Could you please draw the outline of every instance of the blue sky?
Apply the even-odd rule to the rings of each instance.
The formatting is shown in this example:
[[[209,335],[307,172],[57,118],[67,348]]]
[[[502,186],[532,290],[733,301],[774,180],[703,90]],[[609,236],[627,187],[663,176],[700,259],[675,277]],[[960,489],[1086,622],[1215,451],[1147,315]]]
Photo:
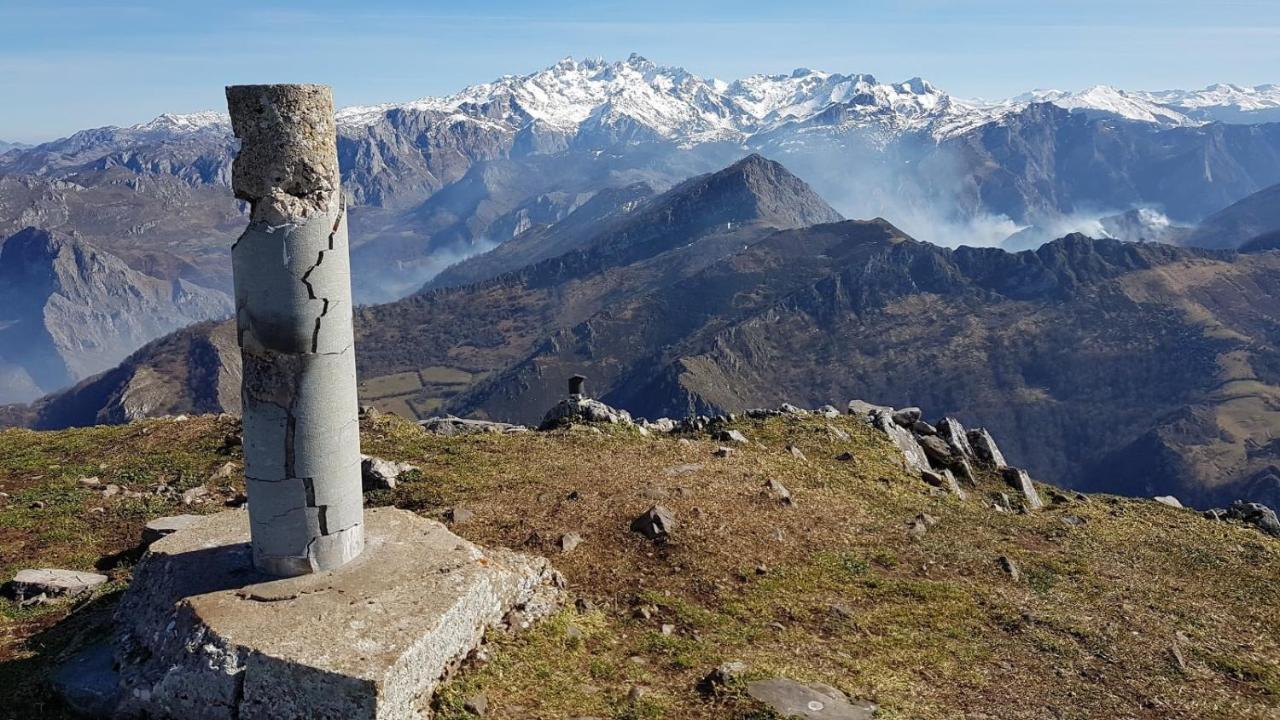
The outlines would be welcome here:
[[[680,65],[697,74],[729,79],[756,72],[787,72],[800,66],[847,72],[868,72],[891,82],[919,75],[957,96],[1005,97],[1035,87],[1079,89],[1099,82],[1137,89],[1199,87],[1215,82],[1254,84],[1280,81],[1280,0],[990,0],[983,2],[908,0],[874,2],[645,0],[442,2],[377,1],[248,2],[0,0],[0,139],[31,142],[59,137],[81,128],[140,122],[160,113],[222,108],[222,86],[234,83],[300,81],[331,83],[339,105],[405,100],[448,92],[504,74],[532,72],[565,56],[623,58],[635,51],[660,64]]]

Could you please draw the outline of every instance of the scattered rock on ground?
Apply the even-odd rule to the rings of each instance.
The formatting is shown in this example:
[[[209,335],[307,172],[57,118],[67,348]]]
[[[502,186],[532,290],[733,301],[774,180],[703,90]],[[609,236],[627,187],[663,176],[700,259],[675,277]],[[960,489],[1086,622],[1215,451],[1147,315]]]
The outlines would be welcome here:
[[[562,534],[558,541],[559,548],[562,553],[568,553],[574,550],[583,540],[580,534],[573,532]]]
[[[1020,571],[1016,563],[1010,558],[1006,556],[1000,556],[997,561],[1002,570],[1015,582],[1020,581]]]
[[[663,542],[669,539],[671,533],[675,527],[674,513],[660,505],[653,505],[645,512],[633,520],[630,527],[632,531],[637,532],[656,542]]]
[[[432,417],[419,421],[418,424],[424,431],[441,436],[451,436],[482,433],[511,433],[526,432],[530,429],[523,425],[505,423],[445,416],[446,417]]]
[[[73,597],[89,591],[109,580],[106,576],[93,573],[61,569],[21,569],[8,584],[7,589],[9,595],[19,602],[42,594],[51,597],[65,596]]]
[[[713,456],[722,458],[727,457],[735,451],[731,448],[720,446],[713,452]]]
[[[195,504],[204,502],[208,498],[210,491],[208,487],[203,485],[198,485],[183,492],[181,496],[181,503],[188,506]]]
[[[1031,510],[1036,510],[1043,507],[1043,503],[1028,473],[1020,468],[1006,467],[1001,471],[1004,481],[1020,493],[1027,508]]]
[[[748,443],[748,439],[738,430],[720,430],[715,433],[714,439],[720,442],[732,442],[742,444]]]
[[[788,488],[779,481],[774,479],[771,479],[765,482],[764,487],[768,496],[782,503],[783,505],[790,506],[794,504],[792,494]]]
[[[786,447],[787,452],[797,459],[806,460],[807,458],[801,449],[794,445],[788,444]]]
[[[1183,509],[1184,505],[1174,496],[1157,496],[1152,499],[1158,503],[1174,508]]]
[[[894,416],[886,411],[876,411],[872,418],[872,425],[887,435],[903,454],[904,461],[908,469],[917,472],[930,468],[928,457],[913,433],[903,427],[894,420]]]
[[[786,678],[775,678],[767,680],[752,682],[747,685],[747,694],[768,707],[780,716],[786,718],[801,718],[807,720],[871,720],[875,715],[877,708],[875,704],[863,701],[851,701],[840,691],[832,687],[817,683],[805,685]]]
[[[397,486],[399,478],[403,473],[420,470],[417,466],[408,463],[392,461],[370,455],[362,455],[361,468],[363,491],[393,489]]]
[[[719,665],[702,678],[698,685],[698,689],[705,694],[713,694],[729,686],[744,677],[748,666],[742,661],[729,661]]]
[[[1275,537],[1280,537],[1280,520],[1277,516],[1276,512],[1267,506],[1260,503],[1248,502],[1237,500],[1226,510],[1226,516],[1240,520],[1254,525],[1264,532]]]

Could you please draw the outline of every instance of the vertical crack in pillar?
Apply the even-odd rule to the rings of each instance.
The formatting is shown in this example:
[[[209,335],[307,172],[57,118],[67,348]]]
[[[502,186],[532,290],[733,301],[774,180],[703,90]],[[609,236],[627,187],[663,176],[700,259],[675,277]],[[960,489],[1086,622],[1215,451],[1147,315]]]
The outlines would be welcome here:
[[[341,194],[331,93],[327,87],[312,85],[258,85],[226,88],[233,129],[242,146],[231,168],[235,196],[250,203],[250,225],[232,247],[237,309],[237,330],[246,368],[243,385],[246,475],[273,479],[251,484],[249,504],[255,565],[270,574],[293,575],[336,568],[358,555],[363,547],[358,427],[345,202]]]

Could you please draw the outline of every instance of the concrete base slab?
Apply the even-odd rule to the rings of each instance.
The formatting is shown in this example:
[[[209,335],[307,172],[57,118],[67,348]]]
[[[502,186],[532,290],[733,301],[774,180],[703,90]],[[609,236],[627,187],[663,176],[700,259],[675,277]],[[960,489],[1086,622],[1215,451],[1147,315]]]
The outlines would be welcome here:
[[[425,718],[437,684],[480,643],[487,628],[517,626],[550,612],[560,600],[562,580],[545,559],[479,547],[450,533],[442,524],[390,507],[366,512],[366,550],[359,558],[335,570],[280,580],[262,576],[253,569],[247,512],[233,511],[213,515],[153,543],[117,612],[116,658],[124,691],[116,716],[200,720],[395,720]]]

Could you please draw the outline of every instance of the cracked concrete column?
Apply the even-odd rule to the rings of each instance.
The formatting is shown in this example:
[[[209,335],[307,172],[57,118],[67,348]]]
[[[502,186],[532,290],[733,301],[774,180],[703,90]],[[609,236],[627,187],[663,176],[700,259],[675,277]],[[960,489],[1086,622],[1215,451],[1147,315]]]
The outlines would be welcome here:
[[[358,556],[364,547],[363,514],[348,242],[336,151],[336,133],[331,92],[327,85],[282,85],[228,86],[226,93],[234,134],[242,141],[231,178],[236,197],[251,203],[251,223],[232,248],[238,334],[243,360],[243,443],[254,563],[259,570],[276,576],[295,576],[335,568]]]

